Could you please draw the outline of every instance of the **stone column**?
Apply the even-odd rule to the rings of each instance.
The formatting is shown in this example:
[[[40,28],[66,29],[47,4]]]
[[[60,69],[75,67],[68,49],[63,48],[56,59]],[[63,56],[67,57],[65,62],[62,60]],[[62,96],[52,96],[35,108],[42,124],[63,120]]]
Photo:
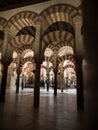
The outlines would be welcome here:
[[[55,50],[54,53],[54,96],[57,96],[57,75],[58,71],[57,58],[57,50]]]
[[[7,57],[8,41],[8,30],[6,27],[5,31],[4,35],[5,33],[4,37],[2,49],[2,57],[1,61],[3,65],[3,71],[2,75],[1,88],[0,98],[0,102],[4,102],[5,100],[6,87],[7,83],[6,85],[7,79],[7,75],[8,67],[10,63],[8,62],[10,62]]]
[[[3,64],[3,72],[2,76],[1,89],[0,98],[0,102],[4,102],[5,100],[6,87],[7,77],[8,64],[4,63],[6,64]]]
[[[2,49],[2,59],[7,55],[8,43],[9,30],[8,28],[5,28],[4,33],[4,37]]]
[[[33,106],[35,107],[39,107],[40,97],[40,70],[41,64],[38,62],[36,62],[36,66],[35,75],[35,80],[34,93],[34,101]]]
[[[83,87],[83,71],[82,62],[83,58],[82,58],[84,54],[84,50],[83,37],[81,31],[82,26],[83,22],[82,21],[82,17],[80,16],[75,16],[73,19],[73,25],[75,30],[75,34],[74,47],[73,45],[74,51],[76,65],[76,69],[77,81],[77,109],[79,110],[83,110],[84,106]]]
[[[94,130],[93,129],[95,128],[97,130],[98,128],[98,95],[98,13],[97,15],[98,10],[97,1],[89,0],[82,0],[83,14],[83,34],[84,38],[85,54],[85,62],[86,66],[85,67],[85,73],[84,94],[85,102],[84,106],[85,110],[85,117],[86,129]]]
[[[21,74],[20,67],[21,57],[19,53],[17,60],[17,73],[16,86],[16,93],[19,93],[19,89],[20,81],[20,72]]]
[[[1,87],[2,75],[2,71],[3,67],[1,61],[2,55],[0,51],[0,89],[1,91]]]
[[[49,91],[49,81],[50,83],[49,79],[50,81],[49,76],[49,61],[47,59],[47,91]]]
[[[84,99],[83,86],[83,75],[82,64],[82,60],[83,60],[81,56],[80,55],[76,55],[75,58],[76,71],[77,81],[77,110],[83,110],[84,106]]]
[[[64,76],[63,65],[63,61],[61,64],[60,73],[60,77],[61,81],[60,79],[61,85],[61,92],[63,92],[64,84]]]
[[[33,106],[35,107],[39,107],[39,102],[40,98],[39,94],[40,96],[40,73],[41,61],[40,57],[41,59],[41,46],[40,39],[41,25],[39,22],[36,26],[36,33],[35,37],[34,50],[34,55],[36,66],[35,75],[35,79],[34,94],[34,101]]]
[[[74,53],[79,55],[83,55],[84,51],[83,37],[82,32],[81,34],[82,23],[83,25],[82,18],[81,16],[75,16],[73,19],[73,26],[75,31],[75,35],[74,44],[73,42],[74,46],[73,44]]]

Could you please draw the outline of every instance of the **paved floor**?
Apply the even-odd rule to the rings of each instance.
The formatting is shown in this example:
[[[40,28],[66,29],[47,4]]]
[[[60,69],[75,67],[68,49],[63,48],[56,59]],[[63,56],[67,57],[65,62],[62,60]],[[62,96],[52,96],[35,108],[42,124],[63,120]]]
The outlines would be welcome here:
[[[20,91],[19,95],[18,93],[17,95],[14,90],[7,90],[6,95],[6,100],[4,104],[0,103],[0,130],[86,130],[84,127],[83,112],[81,112],[77,111],[76,102],[76,91],[74,90],[70,90],[64,91],[62,94],[59,89],[57,97],[54,97],[53,95],[53,91],[51,90],[48,92],[44,91],[46,90],[41,89],[40,100],[40,104],[39,109],[37,109],[33,108],[33,90],[29,89],[25,89],[27,90]]]

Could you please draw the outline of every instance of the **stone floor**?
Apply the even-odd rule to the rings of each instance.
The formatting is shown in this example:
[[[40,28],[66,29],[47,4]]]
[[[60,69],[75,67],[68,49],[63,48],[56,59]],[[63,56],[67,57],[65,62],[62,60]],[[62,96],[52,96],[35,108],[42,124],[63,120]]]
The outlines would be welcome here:
[[[54,97],[53,94],[53,90],[51,90],[48,92],[46,92],[46,90],[41,89],[40,98],[40,104],[39,109],[37,109],[33,108],[33,90],[29,89],[24,89],[22,92],[22,89],[18,95],[17,93],[16,95],[15,90],[7,90],[6,93],[6,99],[4,104],[2,103],[0,103],[0,130],[86,130],[84,126],[83,112],[81,111],[77,111],[76,100],[76,91],[74,90],[64,90],[63,94],[59,89],[57,97]]]

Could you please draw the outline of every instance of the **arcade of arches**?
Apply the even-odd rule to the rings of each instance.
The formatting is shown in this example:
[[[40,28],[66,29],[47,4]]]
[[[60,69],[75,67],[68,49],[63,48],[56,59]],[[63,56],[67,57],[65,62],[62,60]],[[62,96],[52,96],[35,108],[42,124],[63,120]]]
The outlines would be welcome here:
[[[47,87],[48,92],[50,87],[54,89],[54,95],[57,96],[57,89],[61,89],[62,93],[64,89],[73,88],[77,88],[77,99],[78,97],[77,103],[82,104],[83,100],[82,71],[83,49],[83,40],[81,32],[82,22],[82,16],[81,3],[71,3],[71,1],[67,2],[68,3],[59,1],[57,5],[55,0],[48,7],[49,2],[42,3],[37,11],[36,8],[30,8],[34,6],[33,5],[22,8],[19,8],[20,10],[15,9],[11,11],[0,12],[0,88],[1,92],[0,95],[1,101],[4,101],[6,89],[16,87],[16,94],[19,90],[20,85],[22,89],[29,87],[34,88],[34,105],[38,107],[39,100],[40,87]]]

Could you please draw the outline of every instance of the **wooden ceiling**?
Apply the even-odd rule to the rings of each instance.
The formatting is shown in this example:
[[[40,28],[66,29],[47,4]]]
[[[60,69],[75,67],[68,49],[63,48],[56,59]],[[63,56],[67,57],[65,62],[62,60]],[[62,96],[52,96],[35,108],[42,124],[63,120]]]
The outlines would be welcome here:
[[[49,0],[0,0],[0,11],[3,11],[16,8],[28,5],[33,4],[39,3],[47,1],[51,1]]]

